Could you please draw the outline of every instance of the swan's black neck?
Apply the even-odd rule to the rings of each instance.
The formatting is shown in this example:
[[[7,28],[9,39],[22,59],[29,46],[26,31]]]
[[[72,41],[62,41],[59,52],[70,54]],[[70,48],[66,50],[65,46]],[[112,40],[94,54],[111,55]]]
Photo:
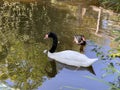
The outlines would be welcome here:
[[[57,35],[55,33],[51,32],[49,34],[48,32],[48,37],[53,39],[53,41],[51,49],[49,51],[52,53],[54,53],[57,47],[58,41]]]

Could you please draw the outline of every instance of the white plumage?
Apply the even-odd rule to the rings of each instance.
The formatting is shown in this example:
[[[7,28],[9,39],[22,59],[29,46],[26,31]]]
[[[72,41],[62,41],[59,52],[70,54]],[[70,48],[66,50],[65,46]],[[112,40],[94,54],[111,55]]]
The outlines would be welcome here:
[[[59,52],[51,53],[48,51],[48,57],[62,63],[69,65],[80,67],[82,66],[83,67],[87,67],[91,66],[94,62],[98,60],[97,58],[91,59],[86,56],[85,55],[75,51],[70,50],[67,50]]]

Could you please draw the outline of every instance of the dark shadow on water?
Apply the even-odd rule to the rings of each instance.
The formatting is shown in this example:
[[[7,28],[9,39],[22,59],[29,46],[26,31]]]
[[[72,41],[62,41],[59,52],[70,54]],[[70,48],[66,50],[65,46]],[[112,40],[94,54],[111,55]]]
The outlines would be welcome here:
[[[57,75],[56,62],[53,60],[51,60],[49,61],[50,67],[49,69],[47,64],[45,70],[45,72],[46,72],[48,77],[55,77],[56,73]],[[50,69],[52,70],[49,70]]]
[[[86,70],[95,75],[96,75],[92,66],[88,66],[90,67],[80,67],[79,71],[80,70]]]
[[[79,70],[84,71],[88,71],[93,74],[96,75],[92,66],[86,67],[79,67],[81,68],[77,67],[68,65],[57,62],[56,61],[58,71],[59,70],[65,68],[72,70]]]

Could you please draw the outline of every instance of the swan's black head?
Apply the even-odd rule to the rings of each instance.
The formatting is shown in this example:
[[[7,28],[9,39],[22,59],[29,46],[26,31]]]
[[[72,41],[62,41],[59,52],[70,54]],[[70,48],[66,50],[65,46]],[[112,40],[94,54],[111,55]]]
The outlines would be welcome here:
[[[56,38],[58,36],[55,34],[56,33],[50,32],[46,34],[44,38],[44,39],[51,38]]]
[[[49,38],[57,38],[57,35],[55,33],[51,32],[49,32],[48,35]]]
[[[58,40],[57,35],[55,33],[51,32],[50,32],[46,34],[44,38],[44,39],[51,38],[53,39],[53,41],[51,49],[49,50],[51,53],[55,52],[56,48],[57,48]]]

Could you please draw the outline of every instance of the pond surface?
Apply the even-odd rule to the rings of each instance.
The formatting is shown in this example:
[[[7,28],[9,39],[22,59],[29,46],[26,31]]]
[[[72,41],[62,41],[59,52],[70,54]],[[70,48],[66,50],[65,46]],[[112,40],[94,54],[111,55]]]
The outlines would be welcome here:
[[[88,70],[85,69],[81,70],[82,69],[76,70],[76,68],[66,66],[57,64],[60,67],[62,67],[62,69],[59,69],[59,73],[53,78],[49,79],[47,78],[45,82],[44,81],[42,86],[37,89],[42,90],[49,90],[47,89],[54,90],[52,89],[59,90],[95,90],[112,90],[110,83],[118,81],[117,70],[116,73],[111,73],[107,74],[107,73],[109,70],[107,72],[107,66],[111,64],[109,63],[113,63],[116,69],[117,68],[119,71],[120,69],[119,65],[115,64],[120,60],[119,58],[111,59],[107,57],[106,57],[110,48],[108,45],[105,45],[101,47],[101,48],[96,45],[90,41],[88,41],[85,49],[85,53],[88,57],[92,58],[97,57],[99,58],[99,61],[95,62],[92,66],[96,75],[95,75]],[[102,54],[99,56],[95,56],[98,54],[93,50],[96,50]],[[103,56],[103,58],[100,57]],[[112,71],[112,68],[111,69]]]
[[[104,68],[109,64],[109,60],[101,60],[105,58],[101,59],[101,55],[103,55],[107,56],[107,53],[110,48],[109,45],[110,44],[109,40],[103,37],[98,37],[90,33],[93,31],[88,31],[88,29],[84,28],[83,29],[84,24],[79,26],[80,22],[79,22],[77,17],[73,15],[71,11],[67,9],[59,8],[54,5],[50,3],[41,3],[33,2],[29,3],[17,2],[1,2],[0,5],[0,14],[1,16],[0,27],[0,79],[1,83],[3,83],[8,87],[14,88],[22,90],[94,90],[92,89],[99,90],[107,90],[111,87],[109,85],[104,83],[104,79],[107,82],[112,82],[114,78],[114,75],[105,78],[106,75],[104,75],[106,71]],[[82,70],[78,70],[74,67],[64,65],[57,62],[58,63],[51,63],[48,59],[48,57],[42,52],[46,49],[49,49],[51,46],[51,40],[45,40],[43,39],[45,34],[50,31],[55,32],[58,36],[59,39],[59,43],[56,51],[60,51],[70,49],[70,50],[74,50],[79,52],[79,46],[73,43],[73,36],[77,34],[77,35],[84,34],[87,40],[87,45],[85,48],[85,52],[84,52],[88,57],[93,58],[98,57],[100,61],[97,62],[93,64],[93,67],[96,74],[96,76],[89,72],[90,71]],[[90,24],[91,20],[93,17],[86,21],[88,17],[85,17],[85,21],[81,23],[84,23],[89,22],[86,24]],[[91,24],[93,24],[88,26],[93,26],[97,23],[93,19]],[[98,52],[102,53],[98,55],[97,56]],[[119,61],[119,58],[115,59]]]

